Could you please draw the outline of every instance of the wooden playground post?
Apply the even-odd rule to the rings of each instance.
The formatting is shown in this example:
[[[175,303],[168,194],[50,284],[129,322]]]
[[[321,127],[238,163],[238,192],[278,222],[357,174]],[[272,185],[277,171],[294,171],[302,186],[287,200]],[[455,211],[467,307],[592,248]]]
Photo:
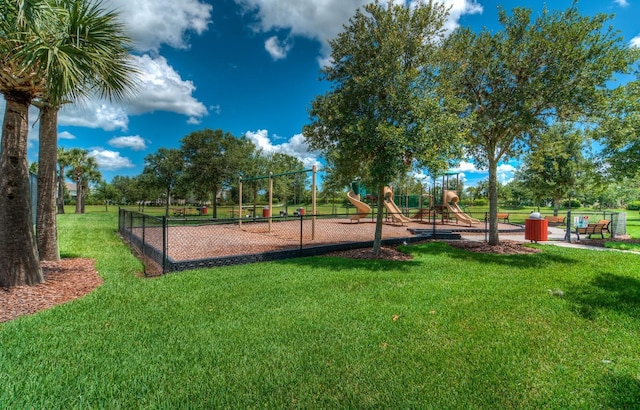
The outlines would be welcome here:
[[[268,223],[268,227],[269,227],[268,231],[271,232],[272,227],[273,207],[273,175],[271,171],[269,174],[269,201],[268,208],[269,206],[268,212],[269,218]]]
[[[317,167],[314,165],[312,168],[312,224],[312,240],[315,240],[315,231],[316,215],[317,211],[316,206],[316,181]]]
[[[240,229],[242,226],[242,221],[243,217],[242,208],[242,198],[243,194],[242,183],[242,177],[239,177],[239,208],[238,212],[239,224]]]

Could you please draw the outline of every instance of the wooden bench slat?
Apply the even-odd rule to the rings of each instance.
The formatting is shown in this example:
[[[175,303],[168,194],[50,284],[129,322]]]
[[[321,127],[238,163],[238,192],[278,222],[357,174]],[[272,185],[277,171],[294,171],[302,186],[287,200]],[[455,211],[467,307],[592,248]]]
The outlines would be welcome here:
[[[596,234],[600,234],[603,239],[604,235],[603,231],[608,227],[608,224],[600,223],[594,224],[596,223],[592,223],[587,225],[587,227],[576,227],[575,231],[579,241],[580,237],[580,234],[586,235],[590,239],[592,235]]]

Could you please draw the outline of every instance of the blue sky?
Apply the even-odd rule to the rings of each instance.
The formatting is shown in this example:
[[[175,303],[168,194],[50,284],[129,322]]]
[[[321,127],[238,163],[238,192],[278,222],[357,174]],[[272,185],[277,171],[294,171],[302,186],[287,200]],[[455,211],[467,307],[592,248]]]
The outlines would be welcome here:
[[[309,152],[301,135],[302,127],[309,122],[307,110],[314,96],[324,93],[330,85],[319,81],[319,71],[329,54],[327,40],[336,36],[357,8],[368,2],[360,0],[104,0],[105,7],[120,10],[123,21],[135,43],[134,60],[141,72],[141,87],[135,98],[125,104],[90,99],[64,107],[59,116],[59,145],[68,149],[76,147],[87,149],[97,160],[104,177],[109,182],[114,175],[135,176],[142,172],[145,156],[163,147],[178,147],[180,139],[191,132],[207,128],[224,130],[238,136],[246,135],[267,152],[283,152],[300,158],[306,166],[322,163],[317,153]],[[506,10],[523,5],[539,12],[545,4],[554,9],[564,9],[571,5],[572,0],[536,1],[442,0],[452,7],[448,25],[449,30],[461,24],[477,30],[482,28],[497,29],[497,8],[501,3]],[[583,14],[601,12],[615,14],[612,25],[621,32],[626,43],[640,45],[640,27],[636,24],[640,14],[640,0],[584,0],[577,5]],[[28,157],[30,162],[37,160],[38,138],[37,110],[32,109]],[[469,162],[462,162],[460,169],[469,185],[486,178],[486,172],[477,169]],[[514,164],[502,164],[500,177],[504,182],[513,174]],[[0,103],[0,113],[4,113],[4,99]]]

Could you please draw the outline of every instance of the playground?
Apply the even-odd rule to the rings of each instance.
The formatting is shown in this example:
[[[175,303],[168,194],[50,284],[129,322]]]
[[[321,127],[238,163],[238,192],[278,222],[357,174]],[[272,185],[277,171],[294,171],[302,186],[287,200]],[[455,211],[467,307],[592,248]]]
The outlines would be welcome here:
[[[357,182],[352,183],[345,195],[354,210],[343,214],[319,212],[316,202],[316,167],[311,169],[251,178],[241,178],[239,182],[240,202],[229,212],[230,218],[210,218],[204,213],[197,215],[181,214],[177,217],[161,219],[148,215],[122,210],[119,225],[121,234],[149,261],[153,261],[155,269],[165,273],[176,270],[286,258],[360,248],[371,248],[375,236],[378,198],[366,193]],[[431,189],[419,196],[419,202],[411,204],[409,200],[394,194],[393,186],[384,187],[382,241],[386,245],[430,239],[455,240],[459,239],[486,240],[489,228],[486,212],[465,212],[459,205],[457,173],[445,173],[438,184],[434,182]],[[302,173],[311,173],[311,205],[296,208],[292,214],[282,210],[282,204],[274,202],[274,179]],[[524,223],[529,211],[518,214],[499,213],[498,230],[503,238],[518,241],[526,240]],[[242,200],[243,184],[261,181],[267,188],[265,195],[269,200],[260,213],[247,211],[258,206],[244,204]],[[563,236],[560,230],[555,236]]]
[[[361,189],[355,181],[345,195],[354,211],[341,214],[318,211],[315,195],[316,168],[294,172],[240,180],[239,189],[242,198],[243,183],[268,179],[268,205],[259,212],[249,213],[241,200],[230,212],[231,218],[210,218],[204,213],[197,215],[182,214],[177,217],[160,219],[153,216],[121,209],[119,231],[147,261],[155,263],[153,270],[163,273],[197,267],[219,266],[321,254],[341,250],[372,247],[376,229],[378,199],[383,203],[383,220],[382,237],[383,245],[414,242],[429,239],[486,241],[489,230],[487,211],[466,212],[459,206],[458,187],[458,174],[446,173],[439,185],[433,184],[431,190],[419,195],[419,202],[411,204],[409,200],[393,193],[394,189],[388,186],[383,189],[384,197],[379,199]],[[498,228],[502,239],[521,242],[567,239],[563,228],[557,228],[560,217],[548,216],[544,230],[536,225],[536,230],[527,232],[530,210],[518,212],[498,212]],[[273,201],[273,178],[308,172],[312,173],[312,205],[299,207],[291,214],[283,210],[282,205]],[[592,215],[592,220],[613,220],[613,215],[599,214]]]

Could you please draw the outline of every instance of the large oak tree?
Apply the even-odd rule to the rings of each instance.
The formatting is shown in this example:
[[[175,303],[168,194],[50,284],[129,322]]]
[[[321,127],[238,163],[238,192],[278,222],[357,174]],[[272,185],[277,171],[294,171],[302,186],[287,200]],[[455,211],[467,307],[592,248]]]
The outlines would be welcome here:
[[[332,64],[322,70],[323,78],[333,86],[329,92],[314,99],[310,113],[312,121],[304,130],[304,135],[311,148],[320,150],[325,154],[333,169],[346,180],[357,177],[370,181],[376,188],[378,197],[383,198],[384,187],[417,164],[430,165],[431,169],[443,168],[446,161],[451,158],[457,135],[457,120],[443,114],[442,97],[433,93],[433,70],[447,12],[439,3],[421,3],[411,6],[375,2],[359,9],[339,35],[330,42]],[[373,252],[378,253],[381,245],[383,214],[383,202],[379,200]]]
[[[499,20],[504,29],[494,32],[486,29],[476,34],[468,28],[458,28],[443,44],[444,58],[440,72],[443,89],[453,92],[467,104],[462,116],[472,120],[471,131],[467,136],[467,150],[479,166],[487,166],[489,173],[490,230],[488,243],[495,245],[499,243],[497,216],[498,198],[497,168],[499,162],[518,156],[540,129],[557,120],[577,121],[595,113],[613,74],[626,71],[634,57],[617,33],[604,27],[610,16],[599,14],[592,17],[582,16],[575,5],[565,11],[559,12],[544,11],[534,20],[529,9],[517,8],[510,14],[500,9]]]

